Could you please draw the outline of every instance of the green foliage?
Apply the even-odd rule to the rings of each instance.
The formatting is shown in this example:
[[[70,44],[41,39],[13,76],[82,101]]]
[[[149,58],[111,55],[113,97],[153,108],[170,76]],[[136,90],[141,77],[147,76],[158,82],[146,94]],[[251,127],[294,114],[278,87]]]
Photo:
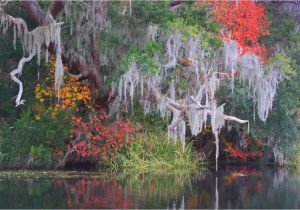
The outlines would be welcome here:
[[[198,8],[195,6],[195,2],[191,1],[186,1],[178,10],[179,23],[176,19],[175,24],[189,34],[191,34],[194,36],[198,36],[201,34],[202,41],[202,45],[210,49],[216,49],[222,46],[222,41],[219,36],[220,26],[218,23],[211,21],[212,17],[210,16],[212,15],[207,9],[203,8]]]
[[[230,89],[227,83],[223,84],[219,94],[221,100],[220,103],[226,103],[225,109],[225,113],[236,116],[243,119],[250,119],[250,132],[254,138],[259,138],[267,142],[268,137],[275,137],[276,143],[282,150],[287,151],[290,161],[293,161],[299,154],[297,154],[297,142],[299,139],[299,130],[297,130],[297,117],[294,113],[299,110],[300,102],[300,85],[299,81],[300,75],[300,61],[299,57],[300,53],[300,35],[296,32],[294,23],[292,19],[286,15],[278,14],[274,8],[269,8],[269,12],[272,16],[272,22],[270,30],[270,35],[264,37],[260,40],[268,49],[270,53],[269,63],[276,67],[274,68],[281,69],[285,74],[285,78],[278,86],[276,95],[273,102],[273,107],[265,123],[261,122],[258,118],[254,121],[254,115],[257,111],[253,104],[252,99],[248,93],[249,89],[248,85],[237,81],[233,92]]]
[[[168,122],[169,124],[168,119],[164,119],[159,116],[159,114],[152,112],[145,115],[142,107],[136,105],[132,113],[129,117],[130,121],[136,124],[139,124],[139,130],[143,132],[158,133],[159,133],[167,128]]]
[[[125,15],[121,15],[123,8],[124,2],[115,1],[110,3],[108,7],[108,15],[113,24],[124,24],[124,22],[129,22],[142,25],[147,24],[163,24],[174,17],[174,13],[170,9],[170,0],[162,1],[155,1],[146,0],[142,1],[132,1],[132,6],[131,10],[128,7]],[[131,11],[131,15],[130,12]]]
[[[129,116],[130,120],[139,125],[139,132],[134,137],[132,144],[126,147],[122,148],[115,158],[108,163],[113,168],[127,168],[131,170],[145,171],[158,170],[172,170],[184,168],[189,169],[202,168],[206,158],[193,151],[191,143],[187,145],[185,151],[182,151],[182,145],[178,142],[175,144],[169,141],[165,131],[169,123],[169,118],[162,118],[157,114],[152,112],[144,115],[142,107],[135,107],[133,114]]]
[[[141,68],[138,69],[145,74],[154,74],[159,72],[159,65],[148,55],[150,49],[150,51],[156,49],[152,46],[146,46],[148,51],[147,50],[148,53],[141,52],[139,49],[131,49],[127,57],[125,57],[121,62],[118,71],[121,72],[125,73],[128,69],[132,62],[136,62]]]
[[[196,157],[193,153],[190,143],[183,152],[180,143],[174,144],[168,141],[166,134],[158,133],[145,133],[137,133],[134,140],[132,144],[124,148],[111,160],[107,163],[113,168],[125,168],[133,170],[143,171],[147,171],[163,169],[179,169],[186,168],[188,169],[197,168],[204,164],[204,157],[200,156]]]
[[[209,10],[205,8],[197,8],[194,1],[187,1],[179,8],[178,9],[178,16],[184,18],[189,25],[198,25],[206,31],[218,34],[220,29],[220,25],[218,23],[211,21],[212,19],[212,15],[210,11],[209,13]]]
[[[283,73],[284,72],[286,77],[288,78],[292,77],[296,75],[296,73],[292,67],[292,62],[290,57],[281,55],[280,53],[276,52],[275,52],[273,56],[269,59],[269,63],[276,69],[280,69]]]
[[[163,1],[156,1],[156,2],[145,0],[147,1],[133,1],[132,8],[132,14],[131,18],[129,12],[127,12],[127,14],[130,18],[134,19],[139,22],[143,23],[162,24],[167,21],[173,18],[174,14],[170,9],[170,2],[169,0]]]
[[[54,159],[51,148],[48,148],[41,144],[42,145],[34,146],[36,145],[31,146],[29,157],[29,164],[33,167],[45,167],[45,165],[53,165]]]
[[[293,152],[289,152],[291,162],[292,161],[299,156],[299,149],[297,154],[295,153],[299,140],[299,128],[297,131],[297,125],[300,126],[296,121],[298,117],[294,114],[300,108],[300,85],[299,81],[300,77],[300,35],[296,30],[296,26],[292,18],[287,15],[280,14],[273,8],[271,3],[268,11],[272,14],[272,22],[270,30],[270,35],[263,40],[265,45],[266,45],[271,49],[276,48],[280,48],[281,53],[285,56],[281,56],[275,51],[273,57],[275,62],[284,64],[282,68],[286,75],[286,79],[279,85],[277,95],[274,101],[274,107],[268,120],[268,124],[275,124],[278,126],[271,130],[282,139],[281,143],[284,148],[288,148],[289,151],[295,151]]]
[[[102,49],[108,50],[111,54],[112,53],[112,49],[117,46],[121,43],[121,41],[118,36],[111,32],[104,32],[104,31],[100,33],[101,40],[100,38],[99,43],[99,47]]]
[[[0,100],[0,118],[6,122],[10,123],[17,119],[20,115],[21,111],[23,107],[15,107],[15,98],[18,93],[18,86],[15,82],[11,80],[10,72],[17,67],[19,61],[23,56],[21,45],[17,41],[17,50],[13,49],[13,45],[11,40],[6,37],[0,37],[0,49],[6,49],[0,51]],[[45,73],[44,71],[40,71],[40,69],[47,69],[42,66],[38,66],[35,58],[29,64],[24,65],[22,75],[19,76],[23,83],[24,92],[23,93],[22,98],[26,100],[26,105],[31,106],[34,101],[34,88],[38,79],[38,74],[41,79]]]
[[[232,92],[229,85],[227,84],[222,85],[218,94],[221,103],[226,103],[225,109],[225,113],[235,116],[242,119],[250,119],[250,132],[253,137],[265,140],[265,144],[267,142],[267,138],[271,136],[275,137],[278,145],[283,148],[287,148],[297,141],[297,130],[296,117],[293,110],[300,105],[297,101],[297,93],[294,88],[291,84],[290,80],[286,79],[280,83],[277,90],[277,94],[274,99],[273,103],[273,107],[265,123],[259,120],[258,118],[254,120],[254,111],[257,112],[257,110],[253,110],[253,103],[251,98],[249,94],[249,88],[247,84],[236,81],[234,91]],[[246,127],[243,128],[246,130]]]
[[[70,116],[65,112],[60,111],[55,119],[52,118],[50,113],[45,112],[38,121],[34,120],[33,113],[29,110],[23,112],[20,118],[10,126],[3,124],[2,123],[0,128],[1,132],[0,152],[2,152],[5,157],[3,161],[5,165],[18,167],[25,163],[29,163],[33,160],[35,161],[33,167],[40,163],[41,167],[44,162],[50,162],[56,159],[52,154],[54,149],[61,149],[65,147],[64,139],[69,136],[69,130],[71,129]],[[42,161],[37,163],[36,161]]]
[[[0,163],[2,163],[5,157],[5,154],[1,152],[0,153]]]
[[[193,152],[191,145],[187,145],[185,152],[182,151],[182,147],[180,143],[174,144],[168,141],[165,131],[169,122],[168,119],[164,119],[155,113],[151,113],[144,115],[142,107],[135,106],[133,114],[128,117],[133,123],[139,124],[139,132],[134,136],[132,144],[122,148],[116,156],[107,163],[113,168],[127,168],[132,170],[147,171],[165,169],[197,168],[203,166],[205,158]]]
[[[38,2],[41,8],[44,9],[48,9],[52,2],[49,0],[38,0]]]
[[[172,33],[174,29],[180,30],[183,34],[182,40],[186,41],[188,40],[190,36],[200,38],[201,44],[201,48],[202,46],[205,50],[212,51],[212,50],[222,46],[222,42],[215,30],[209,31],[204,28],[199,24],[196,23],[194,24],[189,23],[188,20],[185,19],[181,17],[179,17],[167,23],[167,27],[170,29],[169,33]]]
[[[260,41],[269,48],[269,52],[273,52],[273,47],[276,46],[280,46],[281,48],[286,50],[286,49],[290,52],[294,50],[294,48],[298,45],[300,37],[296,30],[295,24],[291,17],[287,15],[278,14],[276,10],[270,8],[270,13],[272,13],[272,22],[270,26],[270,32],[269,36],[266,36],[262,37]]]
[[[144,49],[145,53],[150,54],[156,52],[161,51],[163,48],[162,44],[157,41],[154,41],[150,40],[152,41],[147,41],[145,44],[145,45]]]
[[[101,49],[105,49],[109,56],[114,58],[107,68],[111,69],[108,77],[119,78],[119,74],[123,73],[128,70],[129,65],[132,61],[136,61],[142,68],[142,72],[152,74],[158,72],[159,65],[153,59],[153,53],[157,53],[160,59],[164,53],[163,49],[162,40],[147,41],[143,42],[148,26],[156,23],[159,27],[159,32],[160,36],[170,34],[179,29],[183,32],[183,40],[187,40],[190,36],[199,37],[201,42],[201,46],[212,52],[222,45],[218,32],[219,26],[215,23],[209,21],[209,13],[204,9],[198,9],[193,2],[182,2],[181,6],[174,13],[170,8],[170,1],[133,1],[131,11],[128,7],[125,16],[121,14],[124,8],[124,2],[111,2],[108,7],[108,16],[112,23],[112,31],[101,33],[100,45]],[[109,80],[108,85],[113,81]],[[117,71],[114,71],[116,67]]]
[[[299,141],[295,143],[291,149],[289,155],[290,163],[297,167],[299,170],[300,168],[300,152],[299,154],[300,148],[300,143]]]
[[[12,60],[10,59],[14,58],[15,63],[19,57],[20,59],[22,56],[22,51],[20,50],[16,50],[13,47],[13,43],[10,37],[1,37],[0,40],[0,49],[6,49],[0,51],[0,60],[2,61],[0,64],[0,69],[12,68]],[[20,42],[17,42],[17,45],[18,49],[21,47]],[[8,62],[9,61],[11,62]]]
[[[3,35],[0,39],[0,75],[1,78],[0,83],[0,118],[4,119],[8,122],[18,115],[18,110],[16,109],[12,99],[17,93],[17,85],[13,85],[9,74],[12,70],[16,68],[18,59],[22,57],[22,52],[19,47],[21,43],[17,42],[18,51],[14,49],[12,40],[8,37],[3,37]],[[27,77],[26,73],[24,76]]]

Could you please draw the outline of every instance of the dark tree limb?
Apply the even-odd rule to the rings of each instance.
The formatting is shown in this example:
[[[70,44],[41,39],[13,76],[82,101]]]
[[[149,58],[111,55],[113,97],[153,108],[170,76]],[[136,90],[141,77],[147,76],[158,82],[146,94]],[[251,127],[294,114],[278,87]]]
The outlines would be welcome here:
[[[99,71],[95,67],[95,66],[87,62],[87,60],[81,55],[75,52],[68,53],[62,48],[62,58],[63,64],[68,65],[72,69],[81,74],[83,78],[87,78],[92,85],[93,86],[101,90],[104,86]],[[36,25],[36,27],[46,25],[46,14],[39,5],[37,0],[31,1],[18,1],[19,5],[26,11],[28,15],[32,18]],[[54,19],[63,8],[63,1],[54,1],[51,6],[51,12]],[[48,51],[55,54],[55,49],[51,43],[48,48]]]
[[[46,13],[41,9],[37,0],[33,0],[35,1],[18,1],[19,5],[23,8],[32,19],[36,25],[37,26],[41,26],[45,24],[44,21],[45,21]]]
[[[64,2],[59,0],[54,0],[51,5],[50,8],[50,12],[53,18],[55,19],[59,13],[60,13],[64,6]]]
[[[182,2],[183,4],[183,0],[175,0],[170,2],[170,6],[173,7],[180,5]]]

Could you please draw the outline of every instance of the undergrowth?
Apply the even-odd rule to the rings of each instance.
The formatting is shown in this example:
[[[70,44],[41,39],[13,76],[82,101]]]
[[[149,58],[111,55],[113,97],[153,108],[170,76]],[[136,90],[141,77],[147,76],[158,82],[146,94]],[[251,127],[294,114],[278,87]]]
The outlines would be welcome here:
[[[194,169],[204,167],[205,163],[205,156],[193,152],[191,144],[188,144],[184,152],[179,142],[176,144],[169,142],[167,135],[161,132],[160,133],[146,132],[137,132],[134,137],[133,143],[122,148],[118,154],[114,158],[104,161],[113,169],[127,169],[141,171],[148,171],[164,169]]]

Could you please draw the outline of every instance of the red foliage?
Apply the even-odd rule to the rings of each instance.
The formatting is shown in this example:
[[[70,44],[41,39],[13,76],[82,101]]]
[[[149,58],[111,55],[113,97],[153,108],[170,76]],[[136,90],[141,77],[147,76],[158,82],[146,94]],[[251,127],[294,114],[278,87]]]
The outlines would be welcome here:
[[[112,123],[107,126],[104,122],[105,114],[103,111],[102,113],[95,115],[90,119],[85,122],[82,117],[74,117],[73,122],[74,128],[71,137],[74,139],[73,142],[77,142],[79,139],[79,142],[74,144],[69,144],[68,149],[74,149],[79,154],[84,157],[91,156],[97,158],[99,154],[100,154],[109,158],[113,157],[118,151],[126,142],[130,143],[131,139],[128,135],[132,133],[137,130],[128,119],[123,118]]]
[[[262,149],[262,144],[260,140],[256,139],[256,140],[251,137],[250,135],[247,135],[244,137],[248,146],[248,151],[244,151],[240,149],[236,148],[230,143],[229,142],[225,142],[225,147],[224,151],[229,153],[231,157],[232,157],[243,160],[251,159],[262,158],[263,154],[260,150]]]
[[[261,59],[266,61],[266,59],[268,52],[262,44],[257,41],[261,37],[269,34],[269,27],[271,22],[267,20],[265,13],[265,6],[255,1],[250,0],[238,1],[225,1],[211,0],[209,1],[200,1],[199,6],[207,5],[212,7],[212,12],[214,15],[214,20],[224,26],[222,33],[222,38],[226,40],[230,38],[238,42],[242,50],[242,54],[249,52],[258,55]]]
[[[67,201],[67,208],[78,209],[106,208],[108,207],[114,209],[119,208],[126,209],[134,207],[134,203],[131,203],[124,195],[124,189],[119,185],[115,179],[109,180],[100,180],[96,178],[86,179],[88,178],[82,178],[74,183],[65,181],[64,186],[66,191]],[[130,195],[130,190],[126,190],[125,194],[129,193]]]
[[[249,135],[245,135],[244,140],[245,138],[246,143],[249,145],[255,145],[259,148],[262,148],[263,144],[262,143],[259,139],[255,139],[253,138]]]
[[[231,171],[229,174],[224,177],[225,181],[225,185],[228,186],[232,185],[232,183],[236,180],[241,177],[248,176],[261,176],[263,175],[262,171],[253,169],[241,168],[243,169],[235,170]],[[263,184],[259,179],[259,182],[256,182],[254,186],[255,186],[255,190],[259,190],[263,185]],[[252,182],[250,185],[252,186]]]

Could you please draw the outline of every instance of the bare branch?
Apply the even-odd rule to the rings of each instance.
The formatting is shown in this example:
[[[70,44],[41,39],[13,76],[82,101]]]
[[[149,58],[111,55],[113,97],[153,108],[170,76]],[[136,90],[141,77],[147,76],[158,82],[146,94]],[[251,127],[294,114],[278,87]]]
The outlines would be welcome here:
[[[26,22],[21,18],[17,18],[4,13],[3,9],[1,7],[0,10],[0,16],[2,21],[5,20],[6,20],[13,23],[18,26],[18,33],[24,32],[22,33],[28,32],[28,28]]]
[[[234,121],[241,124],[248,123],[249,121],[247,120],[243,120],[236,117],[223,114],[222,115],[223,119],[226,120],[230,121]],[[211,112],[213,111],[209,110],[209,108],[202,105],[192,96],[191,95],[192,102],[197,104],[200,108],[204,108],[207,109],[207,114],[210,115],[213,113]]]
[[[10,0],[1,0],[0,5],[1,6],[5,6]]]
[[[15,69],[10,73],[11,77],[19,86],[19,91],[17,97],[15,101],[16,103],[16,107],[22,104],[24,104],[25,100],[21,100],[21,98],[23,91],[23,85],[21,81],[16,77],[20,75],[21,75],[23,66],[26,62],[28,62],[35,56],[36,52],[35,50],[27,57],[23,57],[19,62],[17,69]]]
[[[181,112],[179,116],[174,123],[173,123],[167,128],[170,130],[174,130],[184,118],[184,114]]]

